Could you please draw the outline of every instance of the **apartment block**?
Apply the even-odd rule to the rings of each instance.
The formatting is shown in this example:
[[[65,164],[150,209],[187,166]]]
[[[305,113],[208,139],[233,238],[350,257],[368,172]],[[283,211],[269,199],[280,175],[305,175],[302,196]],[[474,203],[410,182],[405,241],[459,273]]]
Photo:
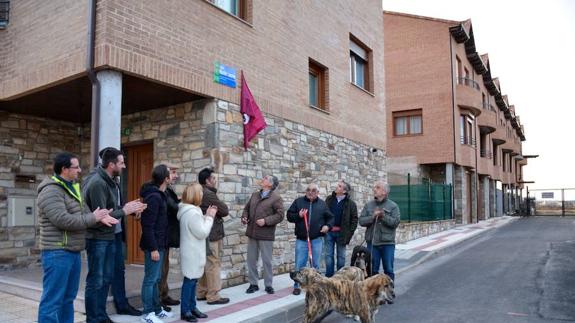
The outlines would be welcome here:
[[[51,160],[58,152],[69,151],[79,155],[84,175],[95,165],[97,150],[108,146],[121,147],[125,152],[127,168],[121,179],[126,200],[137,198],[140,185],[150,178],[152,166],[165,162],[179,164],[180,178],[175,190],[180,194],[186,185],[196,181],[198,172],[205,167],[214,167],[219,177],[218,195],[230,206],[230,216],[226,218],[222,277],[226,285],[243,283],[247,241],[240,219],[244,205],[264,173],[279,176],[279,190],[287,207],[312,182],[318,183],[323,197],[330,193],[339,178],[344,178],[351,183],[360,206],[371,197],[370,182],[386,176],[383,41],[383,17],[379,0],[265,1],[242,0],[138,1],[108,0],[62,0],[44,1],[19,0],[5,2],[0,43],[0,268],[22,267],[38,262],[35,198],[37,185],[51,173]],[[242,72],[266,120],[267,127],[244,151],[240,108],[240,79]],[[292,225],[284,221],[278,226],[273,258],[274,270],[285,273],[293,264],[295,239]],[[143,263],[143,254],[139,247],[140,224],[129,216],[127,223],[127,263]],[[177,253],[171,253],[173,267],[178,268]]]
[[[492,76],[489,55],[477,53],[471,20],[455,21],[384,11],[384,36],[387,136],[388,172],[393,173],[408,174],[435,182],[453,185],[453,211],[457,223],[473,223],[487,218],[504,214],[512,214],[518,210],[523,187],[523,168],[527,163],[527,156],[523,156],[522,143],[525,139],[525,132],[515,108],[503,92],[498,78]]]

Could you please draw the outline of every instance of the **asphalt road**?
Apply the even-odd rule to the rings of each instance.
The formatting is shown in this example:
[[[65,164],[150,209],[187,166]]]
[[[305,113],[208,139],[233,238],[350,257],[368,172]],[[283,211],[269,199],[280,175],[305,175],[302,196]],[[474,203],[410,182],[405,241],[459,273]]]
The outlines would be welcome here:
[[[443,323],[456,322],[506,323],[511,322],[575,322],[575,217],[531,217],[520,219],[503,227],[489,232],[477,239],[464,243],[448,253],[437,257],[397,277],[396,286],[396,304],[381,306],[376,322],[439,322]],[[327,323],[351,322],[353,321],[335,313],[321,321]]]

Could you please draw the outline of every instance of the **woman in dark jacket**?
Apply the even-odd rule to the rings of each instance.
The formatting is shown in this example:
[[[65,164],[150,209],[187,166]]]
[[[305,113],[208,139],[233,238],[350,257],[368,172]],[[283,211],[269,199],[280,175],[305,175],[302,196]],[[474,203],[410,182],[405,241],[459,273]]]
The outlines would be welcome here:
[[[258,270],[257,265],[259,254],[261,253],[263,268],[265,291],[269,294],[273,294],[274,290],[272,286],[273,277],[272,260],[273,242],[275,239],[275,233],[276,225],[280,223],[284,217],[284,209],[282,197],[275,190],[279,183],[278,178],[272,175],[268,175],[263,177],[260,183],[261,189],[253,194],[244,209],[241,220],[243,225],[247,225],[246,235],[249,237],[248,244],[247,257],[248,279],[250,286],[245,293],[252,293],[259,290],[258,281]]]
[[[143,186],[140,195],[148,206],[141,216],[142,234],[140,242],[140,248],[144,251],[145,257],[145,273],[142,285],[141,295],[144,308],[143,307],[144,319],[148,322],[163,322],[159,319],[172,317],[174,315],[163,310],[160,304],[158,285],[161,278],[161,270],[163,259],[167,245],[167,231],[168,227],[167,210],[167,199],[165,191],[170,181],[169,167],[162,165],[157,165],[152,172],[152,182]]]

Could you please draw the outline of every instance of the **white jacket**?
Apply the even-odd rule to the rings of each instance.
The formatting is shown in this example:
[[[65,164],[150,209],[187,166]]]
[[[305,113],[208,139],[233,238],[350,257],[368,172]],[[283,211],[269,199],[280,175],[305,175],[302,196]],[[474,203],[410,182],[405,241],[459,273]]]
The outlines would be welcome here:
[[[200,278],[203,274],[206,261],[206,239],[209,234],[213,224],[213,218],[209,216],[204,215],[199,207],[190,204],[180,203],[177,217],[180,223],[180,241],[181,267],[183,275],[189,279],[195,279]]]

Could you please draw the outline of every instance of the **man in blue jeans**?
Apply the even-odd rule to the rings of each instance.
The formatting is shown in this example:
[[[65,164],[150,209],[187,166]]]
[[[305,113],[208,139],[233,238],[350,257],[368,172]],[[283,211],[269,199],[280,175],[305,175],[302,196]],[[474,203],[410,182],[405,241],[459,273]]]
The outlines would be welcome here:
[[[368,202],[363,209],[359,221],[360,225],[366,227],[366,240],[368,243],[368,248],[372,254],[372,273],[375,274],[379,273],[380,263],[383,263],[384,271],[393,281],[395,277],[394,272],[394,259],[396,230],[400,222],[400,212],[396,203],[388,199],[389,185],[382,181],[376,181],[373,188],[374,199]]]
[[[116,260],[116,235],[122,232],[122,227],[119,223],[110,228],[99,225],[88,229],[86,233],[86,246],[88,265],[88,271],[85,290],[85,302],[87,323],[94,323],[111,322],[106,312],[106,301],[109,290],[114,278],[114,267]],[[125,166],[123,154],[120,150],[111,147],[103,150],[100,154],[102,161],[84,182],[82,189],[82,194],[88,207],[92,210],[99,208],[112,209],[111,216],[121,221],[125,215],[141,213],[147,206],[138,200],[131,201],[122,206],[119,184],[115,180],[121,173]]]
[[[334,217],[334,224],[330,231],[325,235],[326,252],[325,256],[326,272],[326,277],[330,277],[334,275],[334,255],[337,251],[337,270],[341,269],[345,265],[346,255],[346,248],[350,241],[357,227],[358,221],[358,214],[356,205],[349,195],[351,188],[349,184],[342,179],[337,184],[331,195],[326,198],[326,203]]]
[[[73,302],[77,294],[79,286],[81,266],[81,259],[80,252],[85,248],[85,240],[84,236],[86,228],[99,224],[110,227],[119,222],[108,214],[111,210],[97,208],[93,213],[84,204],[80,193],[79,184],[75,183],[81,170],[77,156],[65,152],[57,155],[54,160],[54,175],[44,180],[38,187],[38,205],[40,228],[40,237],[39,246],[42,251],[41,255],[43,271],[43,290],[38,312],[38,322],[49,323],[53,322],[66,323],[74,323],[74,311]]]
[[[314,268],[319,269],[319,265],[323,247],[322,238],[333,226],[333,215],[329,210],[325,202],[318,197],[319,189],[317,185],[312,183],[307,187],[305,195],[294,200],[287,212],[287,217],[288,221],[295,224],[296,245],[295,248],[295,271],[307,266],[308,260],[308,237],[311,245],[312,263]],[[295,283],[293,293],[295,295],[299,295],[301,291],[299,284]],[[307,219],[307,226],[305,221]]]

